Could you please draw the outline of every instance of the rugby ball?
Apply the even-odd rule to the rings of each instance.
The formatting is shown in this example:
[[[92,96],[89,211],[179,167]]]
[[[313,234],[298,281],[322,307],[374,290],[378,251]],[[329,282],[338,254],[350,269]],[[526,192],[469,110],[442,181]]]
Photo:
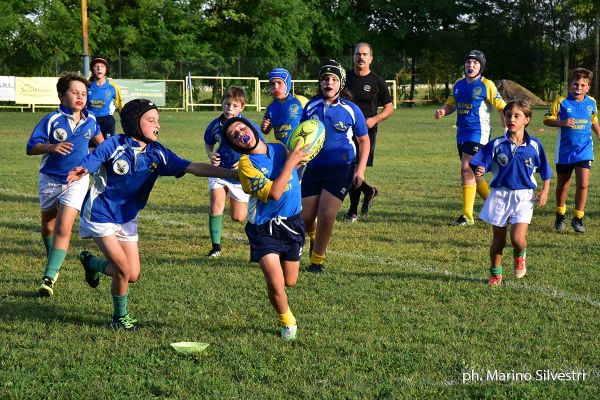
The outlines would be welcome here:
[[[325,138],[325,127],[321,121],[314,119],[309,119],[299,124],[292,132],[288,140],[287,146],[290,151],[294,149],[297,143],[301,140],[301,146],[309,145],[306,150],[312,152],[307,161],[309,161],[316,157],[323,146]]]

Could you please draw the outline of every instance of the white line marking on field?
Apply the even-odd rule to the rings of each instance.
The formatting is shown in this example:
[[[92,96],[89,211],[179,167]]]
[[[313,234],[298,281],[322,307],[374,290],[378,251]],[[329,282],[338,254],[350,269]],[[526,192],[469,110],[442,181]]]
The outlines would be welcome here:
[[[360,254],[331,251],[329,252],[343,258],[347,258],[374,263],[393,265],[401,267],[408,270],[442,275],[467,281],[480,282],[484,281],[484,277],[479,277],[468,275],[458,274],[448,270],[443,270],[417,264],[413,262],[408,262],[376,256],[368,256]],[[594,299],[588,295],[580,295],[561,290],[548,286],[527,285],[520,282],[504,281],[503,285],[522,291],[540,294],[550,298],[563,299],[600,308],[600,301]]]

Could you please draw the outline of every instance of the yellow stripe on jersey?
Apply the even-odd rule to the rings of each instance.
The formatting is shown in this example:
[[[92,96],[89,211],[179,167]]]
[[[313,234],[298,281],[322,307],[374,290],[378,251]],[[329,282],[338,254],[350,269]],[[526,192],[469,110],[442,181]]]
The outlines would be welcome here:
[[[558,96],[553,102],[550,107],[548,111],[544,116],[544,120],[557,120],[559,117],[560,110],[560,106],[563,100],[567,99],[566,98],[565,96]]]
[[[592,100],[594,103],[594,113],[591,117],[591,123],[593,124],[598,123],[598,117],[596,101],[593,97],[589,96],[587,97]]]
[[[445,105],[446,105],[455,109],[456,107],[456,102],[453,91],[451,90],[449,95],[446,101]],[[459,81],[463,79],[463,78],[456,80],[453,86],[455,86]]]
[[[493,82],[487,78],[481,77],[481,82],[485,85],[487,94],[486,100],[498,111],[503,109],[506,105],[506,103],[498,92],[497,88]]]
[[[250,160],[248,155],[242,155],[239,161],[238,168],[238,176],[243,188],[244,192],[259,199],[260,200],[266,203],[271,189],[272,183],[262,172],[262,171],[255,167]]]
[[[123,103],[121,95],[120,88],[114,81],[110,80],[109,79],[110,84],[115,88],[116,93],[115,104],[120,113],[123,107]]]

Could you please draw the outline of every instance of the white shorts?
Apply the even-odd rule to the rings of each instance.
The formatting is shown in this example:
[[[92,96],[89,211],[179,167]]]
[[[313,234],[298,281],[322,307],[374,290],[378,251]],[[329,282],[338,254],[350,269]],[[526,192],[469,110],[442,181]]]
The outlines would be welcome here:
[[[82,216],[80,219],[80,234],[81,238],[107,237],[114,234],[119,241],[125,241],[138,242],[138,221],[137,217],[123,224],[92,222]]]
[[[480,219],[495,226],[502,227],[519,223],[525,223],[529,224],[531,222],[534,206],[534,193],[533,189],[527,189],[513,190],[502,188],[493,188],[490,194],[486,200],[479,215]]]
[[[209,177],[208,180],[209,186],[209,190],[221,188],[226,188],[231,198],[239,202],[248,203],[250,196],[244,192],[241,183],[233,183],[224,179]]]
[[[59,203],[73,208],[80,211],[86,194],[89,187],[89,175],[86,175],[79,180],[75,181],[68,185],[62,183],[43,173],[39,173],[38,186],[41,211],[48,211],[57,208]]]

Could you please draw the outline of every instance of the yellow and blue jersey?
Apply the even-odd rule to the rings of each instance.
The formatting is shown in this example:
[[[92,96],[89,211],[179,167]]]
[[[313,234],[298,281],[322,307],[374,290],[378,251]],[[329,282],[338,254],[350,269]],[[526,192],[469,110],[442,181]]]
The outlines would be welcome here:
[[[169,176],[182,177],[191,162],[181,158],[158,142],[150,142],[143,151],[138,142],[125,135],[117,135],[109,138],[98,146],[94,151],[83,159],[81,165],[93,174],[93,183],[85,198],[81,213],[88,220],[94,222],[123,224],[134,219],[140,210],[144,208],[156,180],[160,176]]]
[[[307,99],[302,96],[293,96],[289,94],[286,99],[282,101],[275,99],[273,101],[267,108],[264,117],[269,119],[274,131],[275,138],[284,144],[286,144],[291,133],[299,124],[301,119],[304,105],[307,103]]]
[[[596,100],[591,97],[586,95],[582,101],[577,101],[570,93],[567,97],[561,96],[556,98],[545,115],[543,120],[564,120],[570,118],[575,119],[575,127],[559,127],[559,136],[555,150],[555,164],[574,164],[581,161],[594,160],[592,133],[592,124],[598,123]]]
[[[289,218],[301,212],[301,199],[300,184],[295,167],[283,194],[277,201],[268,198],[273,181],[279,176],[287,158],[286,147],[281,143],[268,143],[267,148],[267,154],[248,154],[241,157],[239,163],[239,179],[245,192],[251,196],[248,205],[248,223],[259,225],[279,217]]]
[[[117,84],[113,82],[110,78],[107,78],[104,84],[100,86],[93,80],[91,82],[88,90],[87,103],[87,109],[97,117],[113,115],[115,109],[121,110],[123,106],[120,90]]]
[[[319,95],[311,99],[305,107],[301,121],[312,119],[320,120],[324,124],[326,131],[325,141],[321,150],[315,158],[311,160],[309,164],[311,168],[327,168],[351,164],[356,156],[357,152],[356,146],[352,140],[352,136],[361,137],[368,134],[368,130],[364,116],[362,112],[357,105],[339,96],[333,104],[328,105],[323,97]]]
[[[488,142],[491,132],[491,114],[493,110],[502,110],[506,104],[499,93],[495,85],[492,81],[481,76],[469,83],[467,78],[460,79],[454,84],[452,93],[445,104],[457,110],[457,143],[472,142],[484,144]]]
[[[26,146],[27,154],[37,143],[46,144],[57,144],[63,142],[68,142],[73,144],[73,148],[68,155],[62,155],[54,153],[43,154],[40,165],[40,172],[45,174],[66,185],[66,178],[70,170],[79,165],[82,160],[88,155],[88,144],[91,138],[101,133],[96,121],[95,117],[84,110],[81,111],[81,118],[76,126],[73,120],[73,114],[71,110],[66,108],[61,105],[59,109],[46,115],[34,128]]]
[[[533,189],[538,186],[534,176],[536,171],[544,181],[552,178],[552,171],[540,140],[525,133],[525,138],[523,145],[517,145],[510,141],[508,133],[489,142],[473,156],[470,162],[471,167],[483,166],[486,172],[491,170],[493,175],[490,186],[494,188],[504,188],[512,190],[527,189]]]

